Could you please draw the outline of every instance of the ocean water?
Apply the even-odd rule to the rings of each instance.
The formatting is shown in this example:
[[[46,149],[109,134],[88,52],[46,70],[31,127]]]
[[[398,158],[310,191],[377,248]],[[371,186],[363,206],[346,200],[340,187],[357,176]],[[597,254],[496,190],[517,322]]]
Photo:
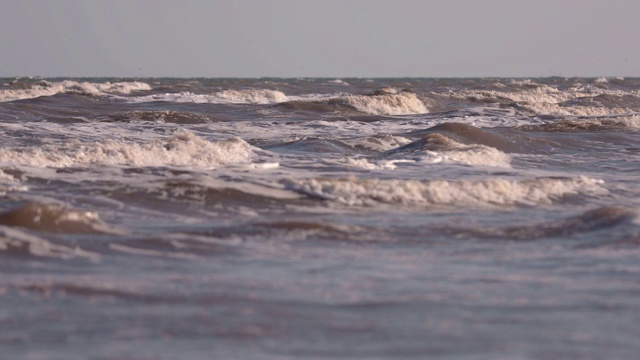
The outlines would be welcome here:
[[[640,349],[640,78],[454,79],[19,79],[0,80],[0,359],[636,359]]]

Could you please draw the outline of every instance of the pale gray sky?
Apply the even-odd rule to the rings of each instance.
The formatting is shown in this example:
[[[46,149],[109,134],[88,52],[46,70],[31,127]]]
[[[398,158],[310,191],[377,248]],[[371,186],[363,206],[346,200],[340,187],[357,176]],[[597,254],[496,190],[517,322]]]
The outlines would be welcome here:
[[[253,0],[167,1],[163,0],[0,0],[0,76],[128,76],[223,77],[397,77],[562,76],[640,76],[640,20],[640,1],[634,0]]]

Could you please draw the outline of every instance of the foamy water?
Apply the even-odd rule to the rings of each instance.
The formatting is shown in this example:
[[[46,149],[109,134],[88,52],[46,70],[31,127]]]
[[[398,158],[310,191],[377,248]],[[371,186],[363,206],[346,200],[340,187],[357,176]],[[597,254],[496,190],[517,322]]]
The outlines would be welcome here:
[[[227,359],[426,359],[633,359],[638,352],[640,230],[639,147],[640,80],[624,78],[524,79],[0,79],[0,195],[3,199],[0,211],[0,357],[10,359]]]

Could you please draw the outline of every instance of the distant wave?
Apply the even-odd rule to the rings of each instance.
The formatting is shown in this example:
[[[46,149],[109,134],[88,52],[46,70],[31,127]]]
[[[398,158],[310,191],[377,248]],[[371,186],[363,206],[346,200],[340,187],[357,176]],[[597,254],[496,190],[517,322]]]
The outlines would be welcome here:
[[[192,124],[205,123],[216,120],[211,116],[193,112],[166,110],[164,111],[149,111],[136,110],[132,111],[128,111],[106,114],[90,119],[101,122],[134,122],[141,121],[159,123]]]
[[[150,90],[151,88],[148,84],[141,82],[107,82],[103,83],[81,82],[67,80],[59,82],[50,82],[43,80],[36,83],[31,87],[26,89],[4,89],[0,90],[0,102],[4,102],[28,99],[46,96],[51,96],[62,93],[69,93],[89,95],[120,94],[129,94],[136,91]]]
[[[245,90],[226,90],[215,92],[211,94],[197,94],[189,92],[173,93],[158,94],[134,97],[129,97],[123,100],[129,102],[157,102],[196,103],[227,104],[271,104],[289,101],[289,98],[283,93],[277,90],[257,89],[247,89]]]
[[[619,116],[605,117],[587,118],[573,119],[557,120],[541,124],[537,124],[523,125],[517,128],[526,131],[564,132],[589,131],[621,128],[640,129],[640,115],[630,115],[628,116]]]
[[[527,89],[514,91],[498,90],[462,90],[438,95],[444,98],[464,100],[468,102],[498,103],[504,106],[514,106],[538,115],[548,115],[565,116],[569,115],[588,116],[617,115],[640,111],[640,93],[636,91],[628,92],[591,86],[578,86],[563,90],[552,86],[537,84],[530,84]]]
[[[279,90],[257,89],[246,89],[244,90],[225,90],[214,92],[210,94],[198,94],[190,92],[157,94],[123,98],[127,102],[141,103],[150,102],[202,103],[219,104],[278,104],[294,109],[322,112],[342,111],[349,109],[365,114],[386,116],[420,114],[428,113],[429,111],[425,105],[414,93],[392,89],[383,89],[367,95],[337,94],[332,95],[288,96]]]
[[[429,112],[425,105],[414,93],[408,92],[399,92],[394,89],[386,89],[369,95],[348,95],[330,100],[332,102],[347,105],[361,112],[374,115],[402,115],[423,114]]]

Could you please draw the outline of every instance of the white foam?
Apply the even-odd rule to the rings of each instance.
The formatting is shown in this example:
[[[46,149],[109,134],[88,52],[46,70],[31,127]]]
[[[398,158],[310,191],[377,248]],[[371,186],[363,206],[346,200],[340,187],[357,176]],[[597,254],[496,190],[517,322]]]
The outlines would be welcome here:
[[[22,149],[0,149],[0,162],[40,167],[52,167],[57,168],[73,166],[102,165],[149,166],[185,166],[207,168],[228,164],[242,164],[250,162],[253,152],[251,146],[240,138],[233,138],[225,141],[211,142],[187,132],[180,132],[163,141],[154,141],[146,143],[139,143],[116,140],[106,140],[101,142],[81,143],[76,141],[62,144]]]
[[[289,99],[284,93],[275,90],[261,89],[247,89],[243,90],[225,90],[216,92],[212,94],[197,94],[189,92],[158,94],[143,96],[122,98],[122,100],[129,102],[140,103],[161,101],[164,102],[189,103],[233,104],[271,104],[289,101]]]
[[[379,95],[349,95],[335,99],[332,101],[350,106],[362,112],[375,115],[402,115],[423,114],[429,112],[425,105],[415,94],[407,92],[401,92],[399,93],[386,93]]]
[[[114,94],[129,94],[134,91],[150,90],[151,88],[148,84],[141,82],[118,82],[112,83],[108,82],[102,83],[80,82],[68,80],[58,82],[52,82],[42,81],[37,83],[28,89],[8,89],[0,90],[0,102],[3,102],[35,98],[43,96],[50,96],[62,93],[76,93],[93,95]]]
[[[603,194],[607,192],[602,186],[603,181],[581,176],[573,178],[540,178],[528,180],[510,180],[499,178],[492,178],[478,181],[468,180],[451,181],[447,180],[420,181],[414,180],[392,180],[351,178],[343,179],[320,178],[310,179],[289,179],[282,182],[286,188],[351,206],[371,206],[379,204],[388,204],[422,206],[485,206],[549,204],[562,200],[564,196],[579,195],[585,196]]]

